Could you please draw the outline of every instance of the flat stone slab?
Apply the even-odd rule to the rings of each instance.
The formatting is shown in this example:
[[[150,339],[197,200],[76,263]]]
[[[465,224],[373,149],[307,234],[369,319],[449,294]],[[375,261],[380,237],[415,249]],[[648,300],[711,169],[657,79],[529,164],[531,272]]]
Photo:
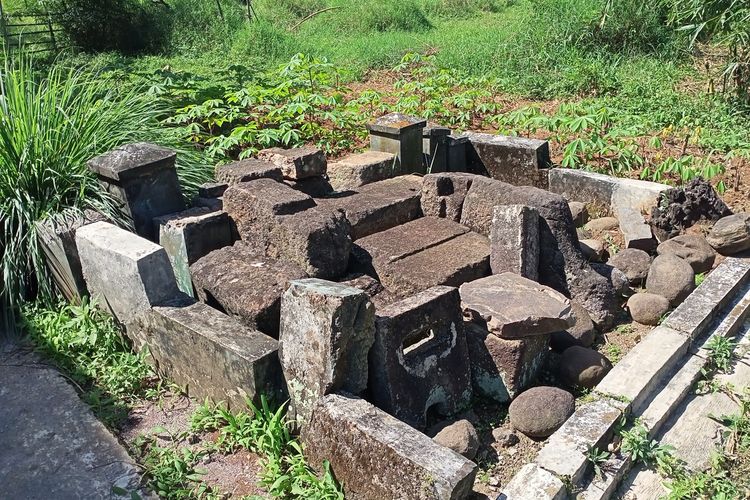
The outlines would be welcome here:
[[[215,171],[217,181],[231,185],[243,182],[247,182],[263,178],[267,178],[280,182],[283,180],[282,171],[280,167],[273,164],[273,163],[255,158],[251,158],[228,164],[218,166]]]
[[[198,296],[202,301],[238,318],[247,326],[254,327],[274,337],[278,336],[279,329],[281,297],[291,281],[307,277],[306,273],[294,264],[265,257],[256,253],[244,243],[238,243],[233,246],[220,249],[210,253],[192,265],[190,269]]]
[[[512,339],[541,335],[563,330],[574,325],[575,320],[570,302],[566,297],[550,288],[512,273],[505,273],[475,280],[460,287],[462,304],[466,315],[479,323],[485,323],[489,331],[503,338]]]
[[[457,453],[434,442],[424,434],[405,424],[364,400],[344,395],[330,395],[323,398],[315,410],[308,430],[303,436],[305,454],[312,465],[320,469],[325,460],[329,460],[333,473],[343,485],[346,497],[367,500],[402,499],[442,499],[446,500],[466,498],[470,495],[478,466]]]
[[[368,184],[358,189],[352,194],[344,196],[318,200],[319,205],[343,209],[352,227],[352,238],[356,240],[377,232],[383,231],[418,218],[421,214],[420,202],[422,182],[421,177],[413,175],[407,175]]]
[[[177,154],[172,150],[154,144],[142,142],[138,143],[127,144],[93,158],[87,162],[88,168],[95,173],[107,179],[120,182],[138,177],[152,174],[160,170],[174,168]]]
[[[29,349],[6,345],[0,348],[0,440],[3,446],[0,455],[0,481],[3,497],[11,499],[29,499],[130,498],[130,494],[119,497],[112,492],[113,487],[120,488],[141,498],[156,498],[140,488],[141,471],[115,437],[93,414],[89,407],[79,398],[74,388],[54,369]]]
[[[328,165],[328,177],[333,188],[337,191],[342,191],[355,189],[364,185],[393,177],[398,174],[398,166],[396,155],[387,152],[373,151],[368,151],[363,153],[346,156]]]
[[[263,150],[258,153],[258,158],[269,162],[280,168],[284,178],[295,180],[325,175],[327,168],[327,160],[325,155],[322,150],[312,147],[307,146],[305,147],[288,149],[278,148],[272,148]]]
[[[508,484],[503,487],[502,492],[496,500],[564,500],[568,497],[567,490],[564,483],[553,474],[543,469],[536,464],[530,463],[523,466]]]

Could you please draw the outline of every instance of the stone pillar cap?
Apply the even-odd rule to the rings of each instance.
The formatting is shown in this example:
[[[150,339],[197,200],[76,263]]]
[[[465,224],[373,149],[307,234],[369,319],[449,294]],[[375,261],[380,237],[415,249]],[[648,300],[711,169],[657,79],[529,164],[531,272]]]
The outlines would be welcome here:
[[[407,115],[400,113],[390,113],[375,120],[373,123],[367,124],[368,131],[373,132],[378,132],[390,134],[399,134],[413,129],[424,128],[428,120],[417,117]]]
[[[423,137],[449,136],[452,132],[451,128],[434,125],[427,125],[423,130]]]
[[[90,170],[110,180],[119,181],[130,179],[166,168],[170,168],[174,166],[176,159],[176,152],[169,149],[150,143],[143,142],[124,145],[89,160],[87,164]]]

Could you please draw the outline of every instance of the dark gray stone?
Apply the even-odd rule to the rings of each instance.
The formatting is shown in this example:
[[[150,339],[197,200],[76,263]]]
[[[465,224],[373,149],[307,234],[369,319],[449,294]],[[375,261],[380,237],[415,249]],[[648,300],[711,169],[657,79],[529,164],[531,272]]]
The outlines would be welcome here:
[[[397,170],[402,173],[425,173],[422,149],[422,130],[426,125],[426,120],[398,113],[390,113],[367,125],[367,129],[370,133],[370,145],[372,150],[394,154],[397,158]]]
[[[490,244],[491,248],[490,265],[493,274],[500,274],[506,272],[511,272],[535,281],[538,279],[539,257],[539,214],[537,210],[523,205],[500,205],[495,207],[490,234]]]
[[[579,387],[591,389],[595,387],[606,375],[612,369],[612,365],[608,359],[595,350],[578,346],[572,346],[564,351],[561,356],[559,363],[559,367],[561,379],[567,384],[572,387]]]
[[[637,249],[631,248],[622,250],[609,259],[608,263],[623,272],[626,276],[630,284],[634,286],[639,286],[645,282],[651,263],[651,257],[647,252]]]
[[[546,171],[551,165],[549,146],[547,141],[480,133],[466,133],[462,135],[469,138],[470,145],[467,149],[467,159],[469,171],[482,175],[488,175],[493,178],[517,186],[534,186],[546,189],[547,184]]]
[[[566,330],[553,333],[550,340],[550,344],[553,350],[557,352],[561,352],[570,347],[576,345],[584,347],[588,347],[592,345],[596,336],[596,329],[587,311],[581,305],[572,300],[571,305],[575,320],[575,324]]]
[[[265,178],[279,182],[283,181],[283,177],[281,168],[268,161],[262,160],[255,158],[250,158],[244,160],[224,165],[217,166],[215,174],[217,181],[231,185],[255,180]]]
[[[510,404],[509,411],[510,421],[514,428],[526,435],[533,438],[545,438],[553,434],[573,413],[575,409],[575,400],[571,393],[555,387],[539,386],[530,389],[522,393]]]
[[[430,125],[423,129],[423,150],[425,165],[425,172],[429,173],[448,172],[448,137],[452,132],[450,128]]]
[[[686,234],[670,239],[659,244],[656,252],[660,255],[668,253],[673,254],[687,261],[691,266],[695,273],[705,273],[712,269],[716,257],[716,253],[707,240],[703,236],[695,234]]]
[[[453,172],[467,172],[467,150],[470,145],[469,137],[463,137],[452,134],[447,137],[448,157],[448,171]]]
[[[723,217],[731,215],[731,211],[714,189],[710,183],[699,177],[692,180],[684,187],[671,189],[665,192],[657,205],[652,210],[651,224],[654,228],[654,232],[661,241],[677,235],[681,230],[692,226],[700,220],[716,221]]]
[[[434,216],[460,222],[462,209],[466,195],[471,185],[472,180],[477,176],[473,174],[457,173],[443,173],[441,174],[427,174],[423,179],[421,198],[422,213],[426,216]]]
[[[668,300],[672,306],[676,306],[686,299],[695,288],[695,275],[693,270],[688,262],[672,254],[664,254],[656,257],[651,266],[646,282],[646,288],[648,292],[663,296]]]
[[[172,150],[154,144],[142,142],[124,145],[101,155],[88,160],[88,166],[91,171],[102,177],[112,181],[124,181],[150,175],[163,170],[172,170],[175,166],[177,153]]]
[[[632,290],[628,278],[622,271],[607,263],[592,263],[591,266],[593,270],[606,279],[615,291],[618,296],[627,297],[632,294]]]
[[[228,183],[214,182],[216,183],[205,183],[198,187],[198,196],[201,198],[218,198],[222,196],[228,187]]]
[[[305,455],[313,466],[320,471],[325,461],[329,461],[334,475],[343,486],[346,497],[367,500],[402,499],[439,499],[446,500],[467,498],[471,493],[478,466],[457,453],[434,442],[430,438],[365,401],[346,395],[328,395],[323,398],[315,409],[309,428],[302,436],[305,446]]]
[[[327,167],[327,160],[323,151],[314,147],[306,146],[305,147],[288,149],[278,148],[273,148],[262,150],[258,153],[258,158],[267,161],[280,168],[284,178],[292,180],[298,180],[313,177],[326,175]]]
[[[429,414],[452,415],[468,405],[472,396],[470,367],[458,292],[455,288],[441,286],[430,289],[377,311],[375,343],[370,353],[370,393],[374,403],[401,420],[417,428],[424,429]]]
[[[333,193],[334,189],[328,180],[320,176],[316,176],[297,180],[295,181],[287,180],[285,183],[294,189],[315,198],[325,197]]]

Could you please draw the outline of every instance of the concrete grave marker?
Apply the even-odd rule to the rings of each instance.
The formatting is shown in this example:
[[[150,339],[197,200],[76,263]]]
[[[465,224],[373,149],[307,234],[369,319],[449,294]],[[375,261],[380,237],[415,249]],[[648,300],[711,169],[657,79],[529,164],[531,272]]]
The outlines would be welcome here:
[[[426,120],[398,113],[392,113],[381,117],[366,126],[370,134],[371,150],[394,154],[397,158],[397,170],[404,174],[415,173],[425,173],[423,161],[422,131],[426,125]]]

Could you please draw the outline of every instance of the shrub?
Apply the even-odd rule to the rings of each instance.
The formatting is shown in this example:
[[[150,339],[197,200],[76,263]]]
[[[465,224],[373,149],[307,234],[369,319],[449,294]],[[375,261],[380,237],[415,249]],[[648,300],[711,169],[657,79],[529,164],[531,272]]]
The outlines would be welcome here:
[[[243,7],[244,1],[231,0],[200,0],[168,0],[171,9],[162,13],[169,20],[166,24],[166,46],[171,51],[179,53],[191,53],[198,54],[224,47],[230,47],[235,36],[246,22],[246,12]]]
[[[428,15],[445,18],[464,18],[474,16],[482,12],[495,13],[501,11],[512,4],[512,0],[424,0],[424,10]]]
[[[348,11],[346,16],[342,20],[343,27],[360,32],[382,32],[395,31],[418,32],[431,28],[430,22],[415,0],[385,0],[378,2],[373,2],[366,0],[358,0],[344,3],[343,7]]]

